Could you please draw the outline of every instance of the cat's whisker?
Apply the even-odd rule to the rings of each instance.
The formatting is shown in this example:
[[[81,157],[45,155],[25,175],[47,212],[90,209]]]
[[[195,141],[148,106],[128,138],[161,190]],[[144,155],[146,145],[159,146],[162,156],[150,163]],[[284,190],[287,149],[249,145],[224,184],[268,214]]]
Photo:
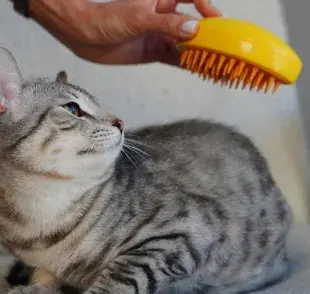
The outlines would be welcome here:
[[[131,133],[126,133],[126,136],[135,137],[139,137],[135,134]]]
[[[135,146],[131,144],[127,144],[129,143],[125,144],[124,145],[124,146],[130,149],[133,149],[137,151],[138,153],[146,155],[146,156],[150,157],[150,155],[146,152]]]
[[[94,146],[95,148],[94,143],[90,143],[92,144],[87,148],[86,152],[89,156],[90,155],[94,153]]]
[[[123,146],[129,150],[129,151],[133,152],[141,157],[142,159],[146,160],[150,159],[146,157],[142,154],[136,150],[132,147],[127,145],[125,145]]]
[[[123,164],[125,163],[123,156],[123,152],[120,152],[119,157],[118,156],[119,160],[116,160],[116,167],[120,166],[121,164],[119,161],[120,159]]]
[[[146,144],[143,142],[136,140],[128,138],[125,138],[125,142],[127,142],[143,146],[150,148],[155,149],[155,148],[147,144]]]
[[[124,153],[127,157],[132,163],[136,168],[138,171],[138,167],[137,166],[132,159],[124,149],[123,147],[122,152],[124,152]]]

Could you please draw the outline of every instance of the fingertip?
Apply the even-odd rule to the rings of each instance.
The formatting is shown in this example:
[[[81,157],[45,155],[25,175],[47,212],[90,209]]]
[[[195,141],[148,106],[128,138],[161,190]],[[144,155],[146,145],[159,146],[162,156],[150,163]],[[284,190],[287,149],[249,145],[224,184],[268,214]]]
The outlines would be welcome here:
[[[185,37],[188,37],[193,36],[198,32],[199,26],[199,22],[196,20],[189,20],[184,22],[181,27],[181,34],[185,35]]]
[[[210,3],[208,7],[208,11],[209,15],[207,16],[212,17],[212,16],[215,17],[219,17],[224,15],[216,8],[216,7],[211,4]]]
[[[213,5],[207,0],[195,0],[195,2],[194,2],[197,9],[204,17],[218,17],[222,16],[222,13]]]
[[[186,40],[190,38],[195,36],[199,29],[199,20],[194,18],[191,16],[183,14],[169,13],[171,14],[162,14],[157,14],[149,17],[149,25],[147,31],[152,32],[163,33],[167,36],[174,38],[178,40]]]

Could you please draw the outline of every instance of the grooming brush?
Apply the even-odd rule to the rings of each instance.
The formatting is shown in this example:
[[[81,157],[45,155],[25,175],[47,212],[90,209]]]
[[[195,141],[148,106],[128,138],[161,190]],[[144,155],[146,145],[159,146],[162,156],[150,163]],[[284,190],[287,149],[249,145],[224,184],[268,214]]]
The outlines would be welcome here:
[[[180,66],[204,78],[226,86],[245,89],[248,85],[250,90],[265,91],[266,94],[273,86],[273,93],[276,92],[281,84],[287,85],[295,83],[302,69],[302,62],[294,50],[286,43],[270,32],[254,24],[244,21],[219,17],[217,18],[205,18],[200,20],[200,28],[195,37],[188,41],[178,44],[178,48],[181,52]]]

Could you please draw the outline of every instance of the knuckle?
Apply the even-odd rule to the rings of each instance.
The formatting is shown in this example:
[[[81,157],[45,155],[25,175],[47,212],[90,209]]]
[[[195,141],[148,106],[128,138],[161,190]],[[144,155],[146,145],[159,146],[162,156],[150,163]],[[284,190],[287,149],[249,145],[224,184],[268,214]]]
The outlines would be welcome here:
[[[172,18],[168,16],[164,16],[161,20],[161,26],[168,31],[169,31],[173,30],[174,24],[173,20]]]
[[[144,30],[148,25],[149,20],[148,15],[143,7],[139,7],[133,10],[132,10],[128,16],[129,21],[128,23],[131,28],[136,31],[140,32]]]

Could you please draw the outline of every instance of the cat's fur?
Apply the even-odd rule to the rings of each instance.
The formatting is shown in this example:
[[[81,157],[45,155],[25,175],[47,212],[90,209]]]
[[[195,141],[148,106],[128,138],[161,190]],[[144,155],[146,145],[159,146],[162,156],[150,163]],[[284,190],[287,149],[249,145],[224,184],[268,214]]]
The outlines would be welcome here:
[[[180,293],[237,293],[258,288],[278,280],[286,273],[288,265],[285,243],[291,220],[290,209],[274,181],[264,158],[248,138],[229,127],[207,121],[189,120],[149,127],[124,136],[121,124],[115,124],[115,117],[104,110],[90,94],[77,86],[41,79],[30,81],[24,81],[14,60],[8,51],[0,49],[0,94],[5,96],[4,102],[7,110],[0,120],[1,139],[0,144],[0,230],[4,244],[28,265],[47,271],[65,283],[77,286],[86,293],[166,293],[171,290]],[[78,103],[85,114],[81,117],[75,117],[61,106],[72,101]],[[21,289],[14,292],[27,292]]]

